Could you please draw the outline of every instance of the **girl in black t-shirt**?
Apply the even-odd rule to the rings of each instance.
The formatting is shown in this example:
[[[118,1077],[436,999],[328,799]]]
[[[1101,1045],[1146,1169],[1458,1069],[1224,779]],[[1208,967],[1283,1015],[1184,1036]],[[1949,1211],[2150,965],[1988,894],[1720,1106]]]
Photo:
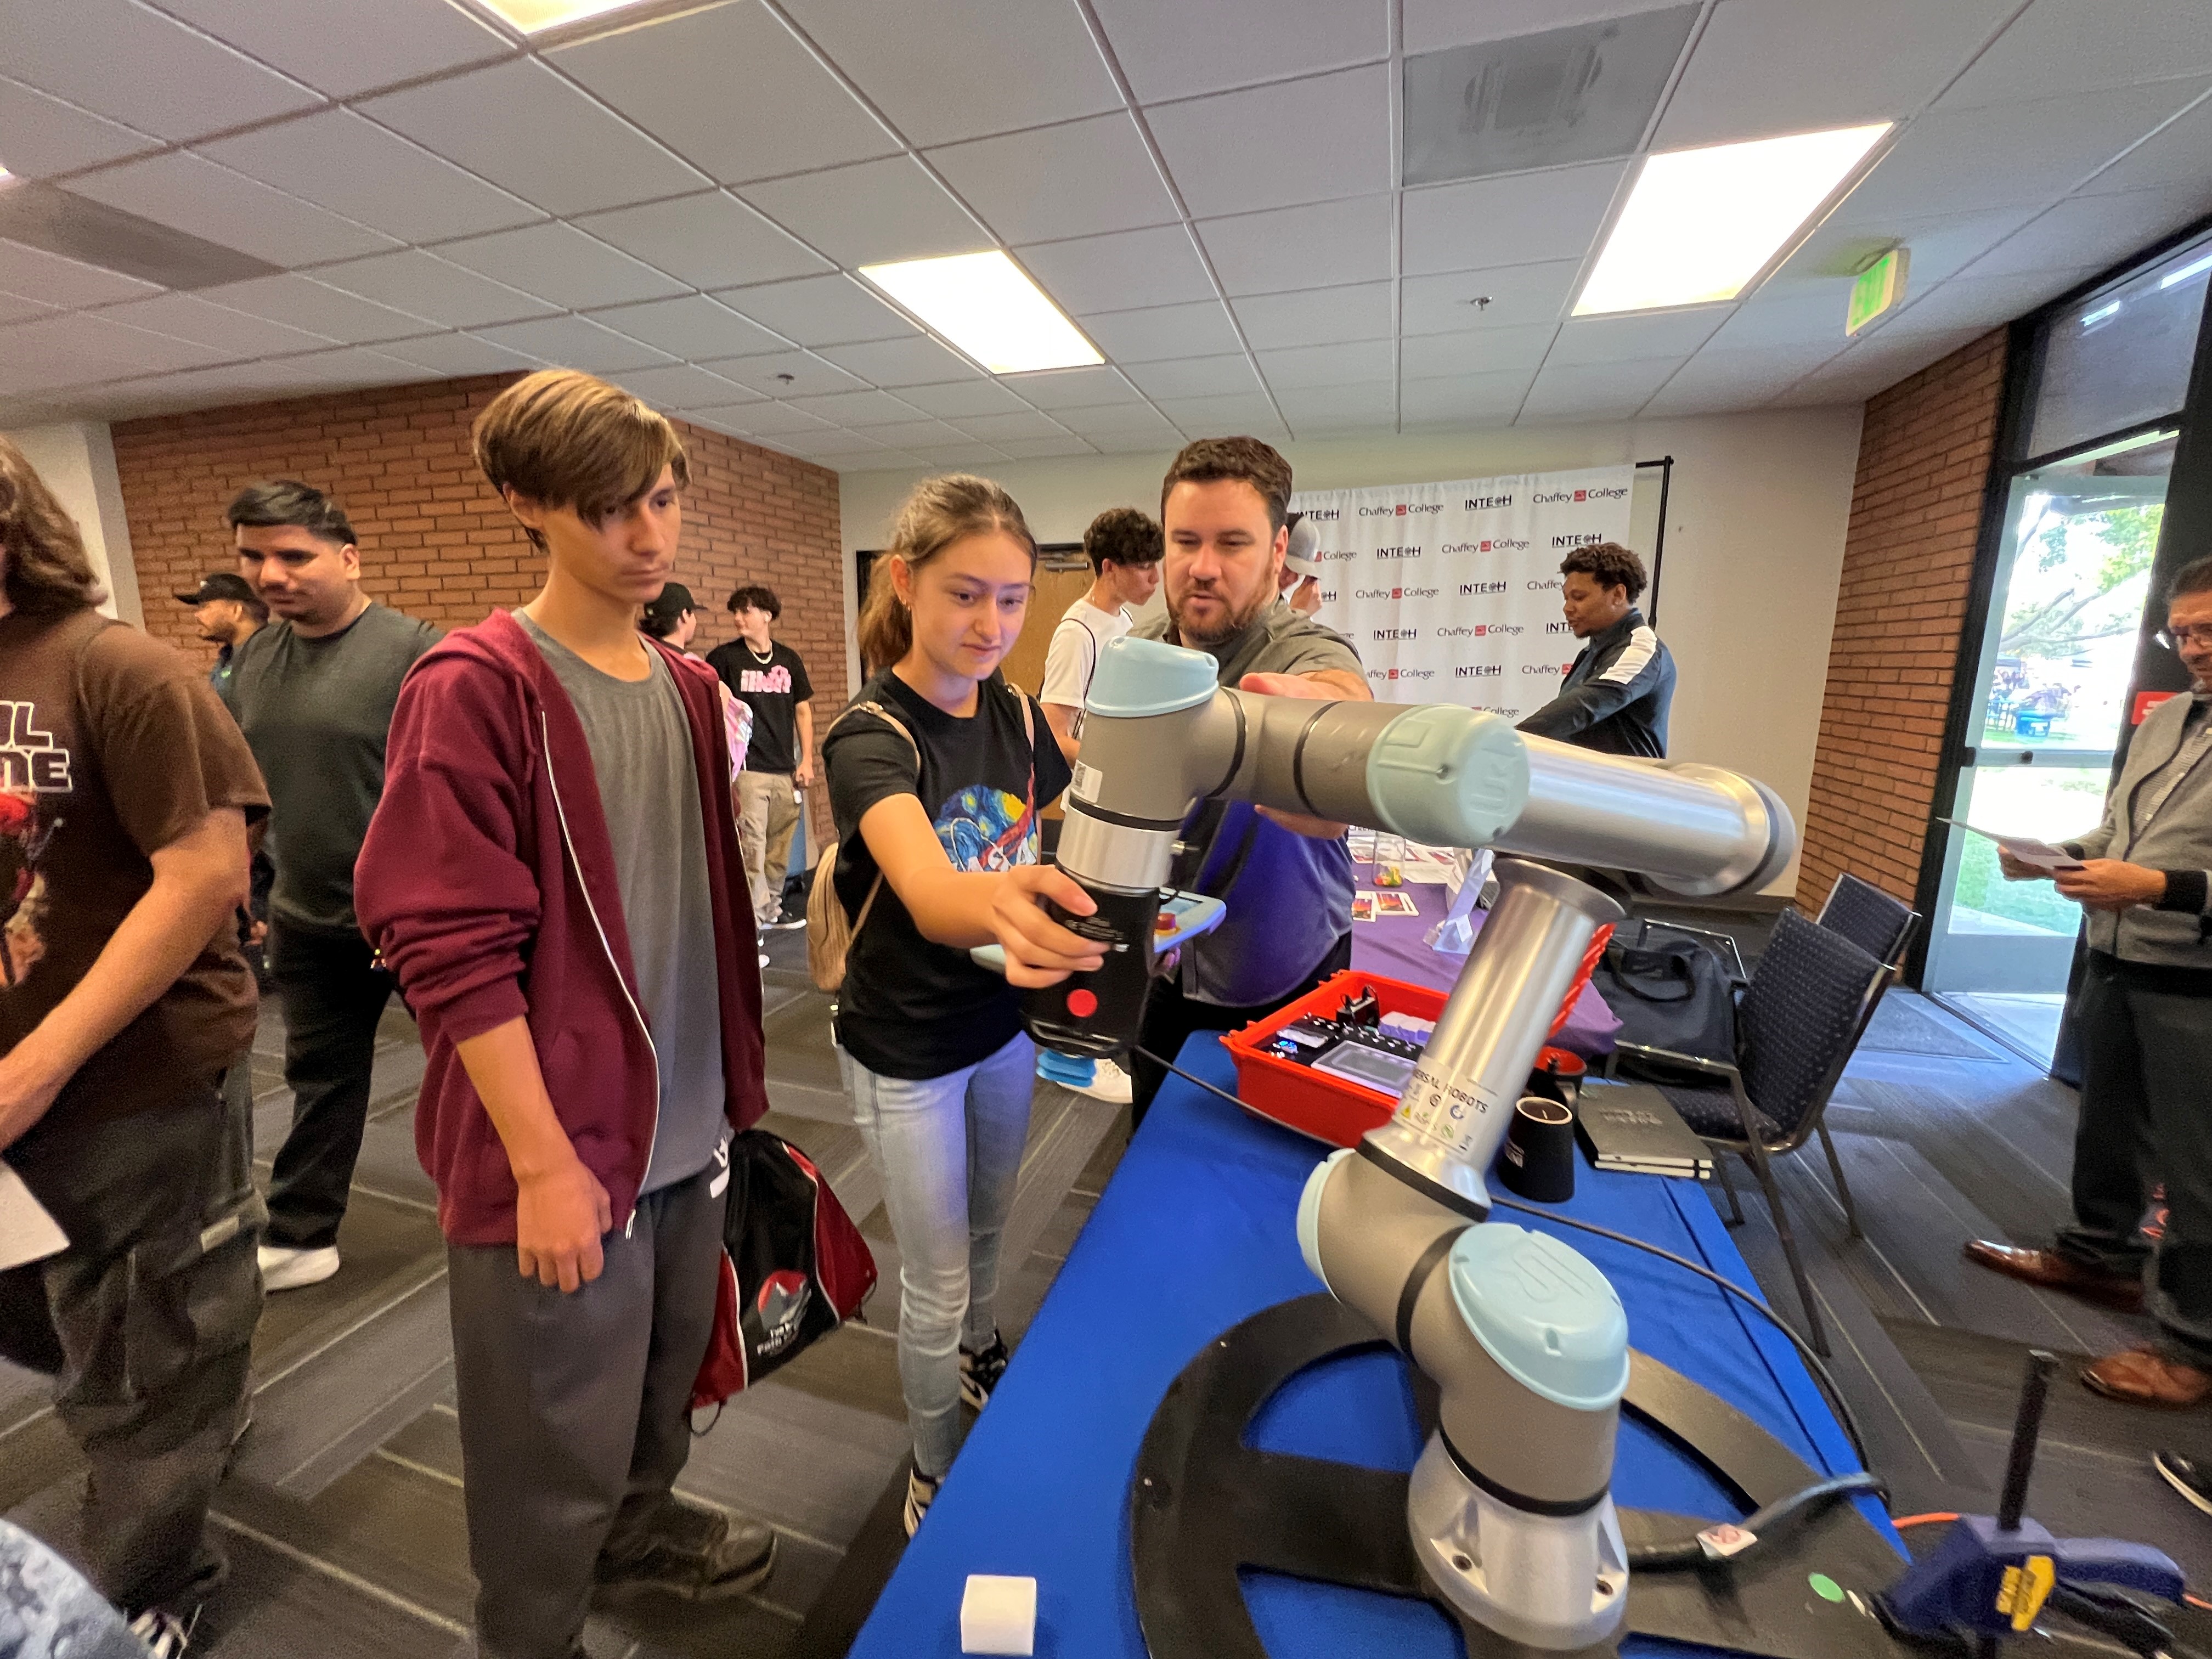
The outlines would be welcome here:
[[[899,1364],[915,1446],[904,1518],[911,1535],[958,1447],[962,1399],[980,1409],[1007,1362],[994,1318],[999,1249],[1027,1135],[1035,1066],[1014,987],[1047,984],[1101,964],[1098,949],[1050,920],[1038,901],[1048,896],[1078,915],[1095,908],[1075,882],[1038,861],[1037,813],[1066,787],[1070,770],[1034,702],[1005,684],[997,665],[1018,636],[1030,595],[1036,549],[1018,505],[993,483],[954,475],[920,484],[900,511],[889,551],[875,565],[859,629],[866,659],[885,664],[826,734],[822,749],[840,846],[834,878],[848,916],[874,899],[851,945],[836,1022],[840,1064],[857,1125],[879,1171],[902,1266]],[[1009,963],[1004,979],[975,965],[968,950],[996,941]]]

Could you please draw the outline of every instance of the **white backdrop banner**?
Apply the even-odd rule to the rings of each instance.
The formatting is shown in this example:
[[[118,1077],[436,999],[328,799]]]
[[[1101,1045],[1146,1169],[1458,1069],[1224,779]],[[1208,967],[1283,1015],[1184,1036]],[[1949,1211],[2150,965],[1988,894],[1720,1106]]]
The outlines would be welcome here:
[[[1353,642],[1378,702],[1456,702],[1516,720],[1551,701],[1579,647],[1561,616],[1559,563],[1575,545],[1628,539],[1634,468],[1621,466],[1381,488],[1296,493],[1290,507],[1311,517],[1319,533],[1323,621]]]

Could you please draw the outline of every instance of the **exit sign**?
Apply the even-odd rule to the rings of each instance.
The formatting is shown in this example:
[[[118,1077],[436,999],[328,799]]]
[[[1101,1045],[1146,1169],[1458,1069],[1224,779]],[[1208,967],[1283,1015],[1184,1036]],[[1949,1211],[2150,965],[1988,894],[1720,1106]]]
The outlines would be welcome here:
[[[1881,256],[1856,278],[1850,296],[1845,335],[1853,336],[1899,303],[1903,297],[1909,264],[1909,250],[1900,245]]]

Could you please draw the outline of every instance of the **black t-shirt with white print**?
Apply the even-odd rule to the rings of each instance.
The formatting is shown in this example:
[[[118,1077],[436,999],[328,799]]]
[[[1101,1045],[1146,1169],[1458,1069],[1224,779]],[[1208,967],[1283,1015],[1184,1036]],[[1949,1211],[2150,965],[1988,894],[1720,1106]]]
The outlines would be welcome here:
[[[834,880],[848,915],[858,916],[878,870],[859,832],[859,821],[877,802],[902,793],[920,799],[955,870],[988,872],[1039,861],[1038,811],[1059,798],[1072,774],[1033,700],[1029,712],[1039,744],[1025,738],[1020,696],[995,674],[980,687],[976,712],[965,719],[946,714],[885,669],[866,683],[856,701],[876,702],[892,712],[915,739],[913,748],[877,715],[862,709],[841,717],[822,745],[839,846]],[[853,943],[838,1000],[837,1040],[859,1063],[879,1075],[909,1079],[933,1079],[979,1062],[1005,1045],[1020,1029],[1018,994],[1002,977],[975,964],[966,952],[924,939],[901,900],[886,882]]]

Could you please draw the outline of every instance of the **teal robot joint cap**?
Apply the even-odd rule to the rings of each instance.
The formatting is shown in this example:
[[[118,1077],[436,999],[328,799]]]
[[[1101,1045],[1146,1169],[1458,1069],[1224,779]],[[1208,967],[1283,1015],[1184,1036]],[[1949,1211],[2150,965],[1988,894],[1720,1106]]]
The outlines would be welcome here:
[[[1085,703],[1087,712],[1109,718],[1139,718],[1177,713],[1211,700],[1218,686],[1218,668],[1213,658],[1202,652],[1172,646],[1163,641],[1124,635],[1109,642],[1100,653]]]
[[[1488,1223],[1467,1228],[1450,1250],[1448,1272],[1455,1302],[1470,1331],[1500,1366],[1534,1393],[1570,1409],[1595,1412],[1617,1405],[1628,1381],[1630,1366],[1626,1312],[1609,1280],[1586,1258],[1557,1239],[1509,1224]]]

